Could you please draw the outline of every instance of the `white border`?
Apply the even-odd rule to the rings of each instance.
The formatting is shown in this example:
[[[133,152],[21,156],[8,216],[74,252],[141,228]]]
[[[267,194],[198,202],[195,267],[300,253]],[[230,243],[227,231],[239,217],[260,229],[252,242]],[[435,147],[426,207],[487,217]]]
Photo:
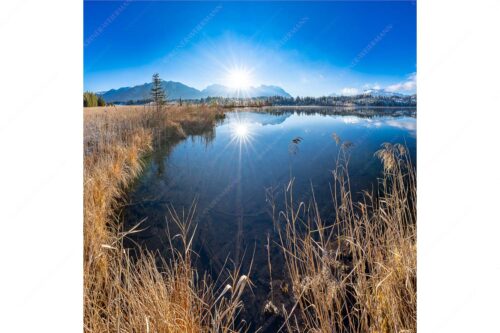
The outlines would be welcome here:
[[[0,72],[2,104],[0,108],[0,188],[1,193],[0,204],[1,237],[0,244],[1,265],[0,272],[0,332],[83,332],[82,222],[82,178],[82,151],[83,27],[83,1],[0,1]]]
[[[418,176],[418,331],[423,332],[487,332],[498,331],[498,302],[500,295],[500,263],[498,247],[499,240],[498,191],[500,187],[498,159],[498,103],[500,86],[498,82],[500,51],[498,44],[500,1],[435,1],[425,0],[418,3],[418,110],[417,114]]]
[[[81,106],[83,53],[83,1],[0,1],[0,74],[2,103],[0,107],[0,221],[1,225],[0,332],[82,332],[82,110]],[[498,170],[498,101],[500,97],[498,40],[500,5],[499,1],[441,1],[421,0],[418,4],[418,313],[419,332],[481,332],[498,330],[497,315],[500,296],[500,262],[498,255],[499,215],[497,211],[500,185]]]

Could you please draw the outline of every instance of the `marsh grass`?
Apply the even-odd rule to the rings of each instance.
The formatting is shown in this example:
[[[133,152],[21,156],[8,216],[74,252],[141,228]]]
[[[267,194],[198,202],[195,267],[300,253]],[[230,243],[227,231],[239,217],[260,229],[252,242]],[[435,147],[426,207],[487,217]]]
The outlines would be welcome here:
[[[168,107],[159,111],[139,106],[118,108],[86,108],[84,115],[84,332],[245,332],[244,322],[238,319],[243,308],[242,295],[251,285],[248,272],[243,273],[240,266],[229,268],[214,281],[206,275],[200,275],[193,267],[192,239],[197,229],[193,222],[196,210],[195,204],[186,211],[178,212],[171,208],[166,218],[169,232],[165,235],[171,255],[165,256],[140,248],[129,249],[124,246],[124,238],[141,231],[140,220],[131,230],[124,230],[117,215],[125,190],[141,172],[143,157],[166,142],[175,143],[191,135],[213,136],[213,126],[225,116],[219,109],[207,107]],[[355,201],[350,190],[349,167],[349,154],[352,144],[332,135],[339,148],[336,167],[333,172],[332,199],[336,214],[333,221],[323,219],[313,196],[309,203],[297,202],[293,192],[293,179],[286,188],[285,208],[279,213],[273,204],[272,212],[284,261],[293,306],[277,308],[272,303],[268,303],[268,312],[284,314],[285,320],[281,329],[293,332],[416,332],[416,193],[415,172],[404,146],[386,144],[374,155],[382,161],[384,171],[377,193],[365,193],[361,201]],[[268,270],[271,276],[270,239],[267,239]]]
[[[198,276],[192,265],[192,238],[196,229],[192,226],[196,205],[192,206],[187,213],[179,215],[172,209],[166,221],[176,226],[177,234],[167,236],[171,247],[171,256],[164,258],[155,253],[139,248],[133,250],[124,248],[123,239],[133,233],[140,232],[140,224],[130,230],[123,230],[117,215],[118,206],[126,188],[138,175],[142,169],[141,158],[163,140],[180,140],[191,134],[200,134],[214,127],[217,120],[225,117],[220,110],[212,108],[169,107],[158,111],[144,107],[127,107],[129,108],[85,109],[84,114],[84,332],[232,332],[241,331],[245,328],[235,320],[242,308],[241,295],[250,282],[247,276],[242,274],[241,267],[234,267],[225,281],[212,281],[205,276]],[[223,289],[215,287],[220,284],[225,285]]]
[[[279,239],[294,297],[294,306],[285,313],[285,322],[281,328],[293,332],[416,332],[416,191],[415,172],[404,146],[385,143],[375,154],[382,162],[384,171],[377,194],[364,193],[361,202],[355,202],[351,193],[348,169],[349,163],[349,151],[352,145],[334,134],[333,138],[339,147],[336,166],[333,172],[332,194],[335,216],[334,221],[325,221],[321,216],[314,196],[308,204],[296,201],[293,194],[293,179],[286,188],[285,207],[275,218]]]

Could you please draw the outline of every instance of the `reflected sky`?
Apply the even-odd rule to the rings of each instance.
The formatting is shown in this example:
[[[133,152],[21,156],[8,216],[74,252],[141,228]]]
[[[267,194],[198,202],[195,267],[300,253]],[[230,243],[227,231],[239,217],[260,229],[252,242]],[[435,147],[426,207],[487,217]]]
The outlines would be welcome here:
[[[406,144],[415,160],[416,134],[416,119],[408,116],[396,117],[387,116],[375,117],[344,116],[313,113],[285,112],[278,114],[247,112],[228,113],[223,123],[216,127],[214,140],[208,142],[200,137],[192,137],[167,150],[160,150],[148,164],[130,195],[133,204],[125,211],[129,221],[139,221],[148,216],[148,223],[163,224],[170,203],[177,208],[188,207],[194,199],[198,200],[198,219],[202,230],[208,219],[229,230],[234,227],[236,218],[244,219],[244,224],[255,226],[256,215],[264,229],[272,225],[266,213],[265,188],[282,188],[293,177],[295,181],[295,189],[306,201],[312,186],[320,203],[327,206],[331,199],[329,184],[332,179],[331,171],[335,165],[338,148],[332,138],[332,132],[354,144],[351,150],[350,172],[354,192],[372,188],[381,170],[381,164],[373,155],[383,142],[401,143]],[[249,235],[256,240],[261,236],[256,229],[249,228]],[[296,145],[291,141],[300,138]]]
[[[166,247],[165,241],[166,217],[170,204],[179,211],[190,206],[194,199],[198,201],[196,219],[198,227],[195,250],[199,255],[198,264],[215,273],[219,272],[228,257],[236,263],[244,260],[244,252],[255,248],[254,267],[266,267],[267,253],[265,249],[268,234],[274,233],[269,204],[266,200],[266,189],[274,191],[278,209],[282,207],[283,191],[290,179],[294,178],[295,200],[308,202],[313,190],[323,215],[328,218],[333,214],[330,186],[338,148],[332,137],[332,132],[353,143],[349,168],[352,189],[354,193],[375,188],[377,177],[381,176],[381,164],[373,155],[383,142],[402,143],[408,147],[412,160],[415,161],[416,143],[416,119],[408,116],[393,117],[389,116],[369,117],[345,116],[288,110],[290,111],[269,113],[244,111],[228,113],[224,122],[217,126],[211,141],[198,137],[191,137],[171,148],[155,152],[155,157],[149,160],[142,175],[129,194],[129,201],[124,214],[126,225],[131,226],[147,217],[142,226],[147,230],[135,236],[134,240],[154,250],[164,251]],[[264,271],[256,270],[254,278],[258,289],[265,291],[267,287]],[[257,293],[254,297],[257,305],[262,301]],[[273,262],[273,267],[279,267],[280,262]],[[277,252],[272,259],[280,260]]]
[[[354,124],[364,126],[369,128],[371,127],[383,129],[387,127],[393,127],[401,129],[407,130],[410,135],[416,136],[416,119],[412,117],[400,117],[396,118],[392,117],[363,118],[354,116],[342,116],[342,121],[347,124]]]

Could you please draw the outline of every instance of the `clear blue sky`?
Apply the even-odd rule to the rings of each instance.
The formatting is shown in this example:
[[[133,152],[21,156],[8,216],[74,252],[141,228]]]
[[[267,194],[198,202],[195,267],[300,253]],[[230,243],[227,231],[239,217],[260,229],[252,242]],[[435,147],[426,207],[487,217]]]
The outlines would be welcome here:
[[[416,5],[409,1],[360,2],[356,1],[335,2],[169,2],[85,1],[84,7],[84,90],[100,91],[150,82],[152,73],[158,72],[163,79],[178,81],[199,89],[214,83],[226,84],[229,77],[238,69],[252,85],[268,84],[279,85],[294,96],[319,96],[334,93],[353,93],[370,87],[383,88],[404,93],[415,93],[416,65]]]

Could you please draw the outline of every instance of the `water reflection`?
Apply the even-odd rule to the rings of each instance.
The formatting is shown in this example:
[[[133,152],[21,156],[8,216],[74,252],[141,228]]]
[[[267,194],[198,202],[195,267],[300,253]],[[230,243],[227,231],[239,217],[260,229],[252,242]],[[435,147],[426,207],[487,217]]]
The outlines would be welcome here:
[[[355,116],[345,116],[341,118],[344,123],[349,124],[356,124],[361,125],[367,127],[375,127],[379,128],[388,126],[406,130],[415,137],[416,133],[416,118],[407,116],[393,117],[379,117],[363,118]]]
[[[233,121],[231,125],[231,130],[232,138],[231,142],[236,142],[241,145],[242,144],[246,144],[250,143],[253,137],[252,126],[253,125],[248,122],[239,120],[237,121]]]
[[[382,167],[373,155],[383,142],[406,143],[411,155],[415,159],[415,141],[416,123],[413,110],[356,110],[350,113],[344,110],[339,113],[324,109],[285,109],[253,112],[247,110],[228,114],[223,122],[214,127],[199,129],[189,139],[172,144],[161,143],[147,162],[143,174],[129,193],[130,205],[125,209],[124,216],[126,225],[130,226],[145,218],[145,231],[133,236],[135,241],[151,249],[166,253],[165,220],[170,205],[179,210],[190,206],[194,198],[198,200],[197,218],[198,232],[194,249],[199,255],[197,266],[218,276],[227,258],[236,263],[248,264],[252,254],[255,249],[253,278],[255,286],[254,293],[246,297],[251,307],[245,315],[246,320],[261,325],[266,319],[259,316],[269,288],[269,275],[267,271],[267,234],[273,239],[274,229],[271,218],[271,209],[266,200],[266,193],[272,192],[279,210],[283,201],[283,189],[293,176],[296,201],[308,202],[313,190],[323,215],[333,217],[331,201],[330,184],[338,148],[331,136],[334,132],[344,140],[352,142],[350,171],[353,192],[374,188]],[[281,257],[276,247],[271,248],[272,266],[278,270],[273,275],[273,281],[283,279]]]

